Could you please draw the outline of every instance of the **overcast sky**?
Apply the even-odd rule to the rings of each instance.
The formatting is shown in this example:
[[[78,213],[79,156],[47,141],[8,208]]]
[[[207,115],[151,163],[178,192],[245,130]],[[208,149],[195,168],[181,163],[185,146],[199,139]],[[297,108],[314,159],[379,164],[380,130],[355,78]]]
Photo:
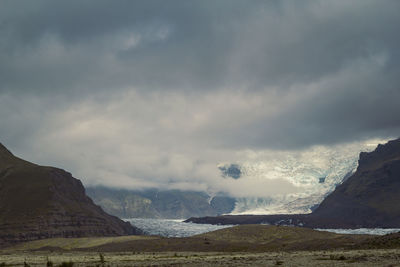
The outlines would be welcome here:
[[[0,4],[0,141],[17,155],[33,162],[65,168],[88,184],[102,184],[134,188],[149,187],[172,187],[207,190],[215,183],[216,189],[225,186],[216,166],[221,162],[239,162],[245,159],[244,152],[289,151],[307,150],[316,145],[329,147],[377,138],[386,139],[400,136],[400,0],[268,1],[203,1],[101,1],[27,1],[2,0]],[[297,190],[285,180],[273,180],[273,191],[291,192]]]

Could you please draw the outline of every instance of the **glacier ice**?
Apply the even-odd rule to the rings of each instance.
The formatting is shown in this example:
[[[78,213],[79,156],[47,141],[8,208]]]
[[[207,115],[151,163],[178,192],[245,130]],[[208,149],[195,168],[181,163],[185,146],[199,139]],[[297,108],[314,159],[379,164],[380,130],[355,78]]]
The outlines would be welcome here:
[[[324,198],[328,194],[334,190],[336,186],[353,173],[357,169],[359,153],[363,151],[368,152],[374,150],[377,144],[385,142],[384,140],[369,140],[365,142],[360,142],[331,146],[315,146],[305,150],[293,151],[264,151],[258,152],[250,151],[247,159],[239,163],[235,163],[240,169],[241,175],[239,179],[264,179],[267,187],[268,179],[285,179],[300,189],[299,192],[285,195],[274,195],[267,197],[243,197],[237,198],[235,208],[231,214],[283,214],[310,213]]]
[[[186,223],[182,220],[164,219],[133,218],[128,219],[124,219],[137,227],[142,230],[145,234],[150,235],[157,235],[167,237],[186,237],[204,233],[221,229],[231,227],[234,225],[220,225],[202,224]]]
[[[232,227],[234,225],[218,225],[204,224],[186,223],[181,220],[136,218],[124,219],[124,220],[130,222],[145,232],[145,234],[152,235],[157,235],[167,237],[186,237],[226,228]],[[400,232],[400,229],[393,229],[371,228],[362,228],[358,229],[313,229],[320,231],[325,231],[343,234],[360,234],[383,235],[391,233]]]

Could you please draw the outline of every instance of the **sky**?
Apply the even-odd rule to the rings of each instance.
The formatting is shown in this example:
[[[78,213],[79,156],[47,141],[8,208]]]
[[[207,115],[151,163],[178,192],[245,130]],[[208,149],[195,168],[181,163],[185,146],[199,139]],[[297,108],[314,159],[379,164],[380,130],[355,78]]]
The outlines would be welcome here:
[[[18,156],[37,163],[65,168],[87,185],[103,185],[136,189],[151,187],[217,191],[225,189],[230,193],[240,190],[250,195],[263,184],[231,181],[221,177],[217,165],[223,162],[239,163],[248,160],[250,155],[280,152],[295,153],[319,146],[330,148],[379,139],[385,140],[400,136],[400,38],[398,32],[400,24],[400,0],[273,1],[241,1],[237,0],[171,1],[127,1],[84,0],[56,1],[2,0],[0,4],[0,141]],[[284,179],[269,179],[267,194],[293,192],[300,189]]]

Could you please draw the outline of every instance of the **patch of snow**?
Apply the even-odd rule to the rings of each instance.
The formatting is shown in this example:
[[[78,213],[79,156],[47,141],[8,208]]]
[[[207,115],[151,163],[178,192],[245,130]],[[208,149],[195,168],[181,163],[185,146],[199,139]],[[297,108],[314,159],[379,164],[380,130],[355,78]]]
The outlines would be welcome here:
[[[392,233],[400,232],[400,229],[392,228],[391,229],[387,228],[368,228],[350,229],[320,229],[318,228],[313,230],[323,231],[332,232],[340,234],[360,234],[379,235],[384,235]]]

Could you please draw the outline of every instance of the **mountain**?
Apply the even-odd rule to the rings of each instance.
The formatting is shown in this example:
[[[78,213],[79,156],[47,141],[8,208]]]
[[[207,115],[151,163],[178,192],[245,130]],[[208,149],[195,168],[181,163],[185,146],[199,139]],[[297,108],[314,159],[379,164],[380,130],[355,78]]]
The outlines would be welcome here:
[[[287,180],[303,190],[287,195],[275,195],[268,197],[217,197],[211,198],[207,192],[200,192],[169,190],[146,190],[142,191],[134,190],[120,190],[105,188],[87,188],[87,193],[94,201],[109,213],[124,218],[134,217],[149,218],[183,218],[209,216],[215,216],[219,214],[245,215],[288,214],[300,214],[311,213],[335,187],[351,176],[356,170],[360,151],[372,151],[381,140],[372,139],[367,141],[329,147],[325,146],[314,146],[306,150],[286,152],[263,153],[248,161],[232,163],[219,163],[217,167],[222,178],[229,182],[233,180],[240,180],[251,184],[255,181],[265,181],[266,186],[271,178]]]
[[[119,219],[106,213],[88,197],[82,184],[79,180],[72,177],[70,173],[58,168],[41,166],[23,160],[16,157],[0,143],[0,245],[8,244],[23,241],[54,237],[112,236],[125,235],[138,233],[138,229]]]
[[[367,153],[360,153],[359,164],[356,172],[342,184],[337,187],[334,192],[327,197],[312,214],[324,227],[330,227],[338,222],[351,226],[358,227],[400,227],[400,139],[389,141],[386,145],[379,145],[373,152]]]
[[[236,216],[232,215],[216,217],[194,218],[189,219],[188,221],[200,223],[227,224],[243,224],[256,223],[279,224],[288,224],[297,225],[315,228],[360,228],[364,227],[371,228],[379,227],[388,228],[400,228],[400,138],[389,142],[383,145],[378,145],[374,151],[368,153],[364,152],[360,153],[357,170],[341,184],[337,186],[333,192],[327,196],[317,208],[310,214],[276,215],[246,215]]]
[[[136,190],[129,190],[115,189],[103,187],[87,187],[87,194],[92,198],[95,203],[99,205],[107,212],[121,218],[158,218],[177,219],[188,218],[194,216],[214,216],[231,212],[235,204],[235,200],[231,198],[219,196],[211,197],[207,194],[203,192],[188,191],[170,190],[161,191],[153,189],[140,191]]]

